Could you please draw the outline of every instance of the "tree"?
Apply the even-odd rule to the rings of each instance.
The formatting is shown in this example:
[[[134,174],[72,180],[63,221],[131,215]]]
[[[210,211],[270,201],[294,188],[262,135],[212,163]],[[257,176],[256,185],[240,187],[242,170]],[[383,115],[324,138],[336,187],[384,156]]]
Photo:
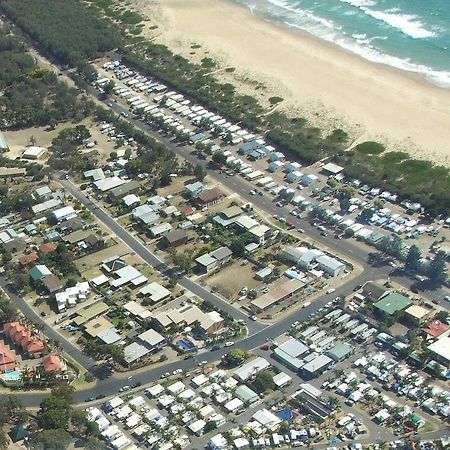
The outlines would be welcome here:
[[[447,279],[447,270],[446,263],[442,256],[439,254],[428,264],[428,274],[430,279],[438,283],[444,283]]]
[[[220,151],[215,153],[214,154],[212,158],[213,162],[214,162],[219,165],[224,165],[226,162],[227,158],[223,152]]]
[[[230,245],[230,249],[236,256],[241,257],[245,255],[245,243],[243,239],[239,238],[237,238],[232,241]]]
[[[264,393],[272,390],[276,387],[273,381],[273,377],[269,371],[265,370],[263,370],[257,374],[253,383],[254,386],[258,393]]]
[[[90,439],[84,443],[83,445],[86,450],[108,450],[109,448],[106,443],[97,439]]]
[[[204,428],[204,432],[205,434],[217,428],[216,422],[212,421],[208,421],[205,426]]]
[[[384,201],[381,199],[378,198],[374,200],[374,204],[377,208],[382,209],[384,206]]]
[[[37,450],[66,450],[72,441],[71,435],[67,432],[61,429],[56,429],[54,430],[44,430],[40,432],[35,434],[34,437],[30,443],[30,448]]]
[[[174,252],[172,255],[172,261],[174,265],[178,266],[181,270],[185,272],[189,272],[191,269],[192,265],[192,261],[190,257],[184,253],[180,252]]]
[[[199,181],[203,181],[206,176],[206,171],[202,165],[198,164],[194,166],[194,174],[197,180]]]
[[[360,216],[361,221],[365,222],[369,222],[375,213],[373,210],[373,209],[368,208],[364,208],[360,214],[359,218]]]
[[[63,385],[53,388],[50,395],[43,399],[41,403],[38,418],[39,425],[46,430],[62,430],[67,429],[72,413],[72,402],[73,404],[72,395],[75,389],[72,387]]]
[[[347,227],[344,231],[345,236],[349,238],[354,236],[355,233],[353,229],[349,227]]]
[[[225,363],[230,367],[234,367],[242,363],[247,359],[248,359],[249,355],[246,351],[242,349],[237,348],[232,350],[228,353],[224,359]]]
[[[409,250],[406,259],[406,266],[416,271],[418,271],[421,267],[421,263],[420,261],[421,257],[421,253],[419,249],[416,245],[412,245]]]
[[[351,205],[349,197],[345,196],[340,196],[339,199],[340,210],[343,211],[348,211]]]
[[[117,159],[118,155],[117,152],[113,151],[111,152],[110,153],[110,159],[113,160]]]
[[[10,442],[10,441],[6,433],[3,429],[0,429],[0,450],[4,450],[8,449]]]

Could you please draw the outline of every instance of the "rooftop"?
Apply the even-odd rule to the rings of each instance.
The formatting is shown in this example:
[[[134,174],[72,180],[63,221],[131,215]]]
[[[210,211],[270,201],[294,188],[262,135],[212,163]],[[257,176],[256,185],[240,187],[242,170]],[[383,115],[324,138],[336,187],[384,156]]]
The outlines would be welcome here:
[[[388,294],[376,303],[375,302],[374,307],[380,310],[389,315],[393,315],[393,314],[406,308],[412,304],[412,301],[407,297],[395,292]]]

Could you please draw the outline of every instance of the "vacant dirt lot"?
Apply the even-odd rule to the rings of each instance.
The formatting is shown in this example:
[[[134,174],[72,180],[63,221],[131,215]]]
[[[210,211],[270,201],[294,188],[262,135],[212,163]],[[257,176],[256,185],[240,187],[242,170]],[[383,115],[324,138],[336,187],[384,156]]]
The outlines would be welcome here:
[[[243,266],[240,262],[236,262],[231,265],[226,267],[216,274],[212,275],[207,281],[206,283],[226,298],[232,300],[237,298],[240,290],[246,285],[251,290],[261,283],[254,278],[254,275],[257,270],[254,265],[248,264]]]

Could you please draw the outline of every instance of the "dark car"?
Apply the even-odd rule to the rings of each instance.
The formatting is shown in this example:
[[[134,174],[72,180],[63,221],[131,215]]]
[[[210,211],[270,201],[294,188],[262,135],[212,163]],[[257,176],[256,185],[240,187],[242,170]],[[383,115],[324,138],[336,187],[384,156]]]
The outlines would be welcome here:
[[[135,383],[131,386],[132,388],[136,388],[142,385],[142,382],[137,382]]]
[[[220,349],[220,346],[219,345],[216,345],[212,346],[211,350],[214,351],[216,351]]]
[[[85,399],[85,402],[90,402],[95,400],[95,398],[93,397],[89,397]]]
[[[100,394],[96,396],[95,399],[97,400],[102,399],[106,397],[104,394]]]

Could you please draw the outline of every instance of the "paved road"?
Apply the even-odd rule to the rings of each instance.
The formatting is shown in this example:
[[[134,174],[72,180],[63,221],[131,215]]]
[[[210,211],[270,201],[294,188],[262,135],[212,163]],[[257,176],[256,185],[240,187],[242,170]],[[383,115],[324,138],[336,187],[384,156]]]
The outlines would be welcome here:
[[[320,246],[326,247],[337,254],[359,263],[367,271],[371,273],[370,280],[385,280],[389,277],[393,281],[408,289],[412,287],[418,288],[422,296],[438,303],[443,307],[450,310],[450,304],[443,300],[444,296],[450,294],[450,290],[443,287],[428,289],[426,284],[413,281],[410,277],[393,274],[393,268],[388,265],[374,267],[368,263],[368,255],[371,250],[364,244],[358,243],[352,239],[339,240],[333,237],[333,232],[329,232],[327,237],[322,236],[320,230],[310,224],[308,220],[300,219],[290,215],[286,207],[277,207],[275,202],[270,195],[258,196],[251,196],[249,192],[254,189],[254,185],[240,176],[228,176],[224,173],[208,170],[209,175],[227,188],[240,196],[244,202],[252,202],[256,208],[264,211],[272,217],[275,213],[280,217],[287,217],[298,228],[304,228],[306,235]],[[195,155],[191,153],[194,149],[188,146],[180,145],[161,133],[157,132],[141,120],[130,117],[126,119],[137,128],[161,142],[178,155],[195,165],[199,164],[207,168],[208,161],[200,159]],[[128,107],[113,101],[111,109],[118,114],[125,112],[129,113]],[[90,88],[91,93],[96,94],[95,89]],[[109,103],[110,99],[104,102]]]
[[[103,223],[123,241],[138,255],[148,264],[164,275],[169,276],[174,270],[166,264],[153,253],[132,234],[122,226],[106,212],[87,197],[69,180],[60,180],[61,184],[82,204],[87,208]],[[248,315],[237,309],[217,295],[211,292],[202,286],[186,277],[179,277],[178,283],[199,297],[205,300],[226,312],[236,319],[245,321],[250,335],[262,330],[266,325],[249,320]]]
[[[94,365],[96,361],[86,355],[63,336],[56,331],[53,327],[45,322],[45,321],[26,300],[11,289],[7,280],[4,276],[0,276],[0,287],[6,292],[13,302],[22,312],[26,317],[35,323],[43,327],[43,333],[50,339],[59,343],[64,351],[77,361],[84,367],[88,369]]]

